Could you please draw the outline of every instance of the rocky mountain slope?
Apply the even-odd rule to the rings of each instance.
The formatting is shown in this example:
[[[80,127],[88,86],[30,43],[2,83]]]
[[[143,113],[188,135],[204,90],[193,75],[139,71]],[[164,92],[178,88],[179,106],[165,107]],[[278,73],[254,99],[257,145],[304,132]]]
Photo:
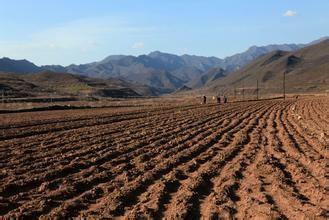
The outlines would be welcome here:
[[[212,68],[205,72],[205,73],[198,76],[193,79],[188,83],[187,84],[188,87],[193,88],[198,88],[209,85],[212,82],[220,78],[225,77],[225,72],[222,68],[216,67],[218,68]]]
[[[209,91],[215,92],[218,91],[225,91],[232,94],[234,88],[237,89],[245,88],[245,92],[249,91],[249,95],[255,92],[257,79],[262,93],[282,93],[283,81],[283,74],[285,74],[286,82],[286,88],[287,92],[296,93],[323,92],[329,89],[329,39],[316,44],[314,44],[293,52],[279,51],[275,51],[265,55],[257,59],[248,65],[238,71],[227,76],[216,80],[211,83],[211,85],[204,87]]]

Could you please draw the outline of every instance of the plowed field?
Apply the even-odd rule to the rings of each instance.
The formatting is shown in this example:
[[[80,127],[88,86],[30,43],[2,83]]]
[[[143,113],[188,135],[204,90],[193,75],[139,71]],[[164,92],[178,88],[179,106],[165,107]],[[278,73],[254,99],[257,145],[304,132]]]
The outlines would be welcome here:
[[[329,217],[329,196],[328,192],[329,180],[329,99],[321,98],[293,100],[279,100],[239,103],[231,103],[223,105],[175,105],[134,108],[121,110],[117,109],[71,110],[5,114],[0,115],[0,216],[16,216],[29,218],[48,217],[89,217],[170,219],[251,218],[284,218],[293,219]]]

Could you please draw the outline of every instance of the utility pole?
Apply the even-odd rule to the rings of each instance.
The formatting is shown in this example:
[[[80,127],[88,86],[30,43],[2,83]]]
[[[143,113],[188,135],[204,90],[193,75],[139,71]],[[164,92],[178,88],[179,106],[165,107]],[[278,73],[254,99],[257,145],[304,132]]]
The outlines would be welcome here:
[[[245,98],[244,84],[244,81],[243,83],[242,90],[243,102]]]
[[[283,98],[285,101],[286,97],[286,90],[285,85],[286,77],[286,73],[284,70],[283,75]]]
[[[4,90],[2,90],[2,104],[4,104]]]
[[[259,100],[259,84],[257,79],[257,87],[256,91],[257,95],[257,100]]]

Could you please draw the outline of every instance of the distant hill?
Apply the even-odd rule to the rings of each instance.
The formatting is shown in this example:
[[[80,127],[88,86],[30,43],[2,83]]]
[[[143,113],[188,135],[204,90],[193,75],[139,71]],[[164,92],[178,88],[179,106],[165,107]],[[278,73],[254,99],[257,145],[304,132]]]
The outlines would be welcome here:
[[[91,78],[84,76],[75,75],[66,73],[59,73],[47,71],[42,72],[22,75],[23,74],[16,74],[0,73],[0,90],[4,90],[6,94],[10,94],[15,97],[19,97],[43,95],[51,94],[64,95],[90,96],[111,97],[126,97],[149,96],[154,96],[159,94],[155,89],[143,86],[135,85],[116,79],[110,79],[104,80]]]
[[[313,45],[329,39],[329,37],[323,37],[321,38],[306,44],[273,44],[265,46],[252,46],[247,50],[241,53],[236,54],[225,58],[222,62],[221,66],[224,70],[225,68],[226,74],[227,74],[231,73],[240,69],[254,60],[262,56],[271,52],[279,50],[284,51],[291,52],[296,51],[305,47]]]
[[[7,95],[5,96],[20,97],[33,96],[32,94],[36,93],[41,92],[41,88],[34,84],[30,82],[25,81],[22,77],[23,75],[18,74],[6,73],[0,73],[0,89],[1,93],[3,92]]]
[[[43,69],[26,60],[13,60],[5,57],[1,59],[0,60],[0,72],[6,72],[23,74],[37,72],[41,71]]]
[[[280,51],[275,51],[262,56],[243,68],[223,78],[216,80],[204,89],[214,92],[222,91],[232,92],[234,88],[243,88],[255,91],[256,83],[258,79],[262,93],[282,93],[283,74],[286,73],[286,86],[287,92],[295,93],[314,92],[322,92],[329,89],[329,40],[325,40],[317,44],[313,44],[297,51],[292,52]]]
[[[288,51],[288,52],[295,51],[302,48],[306,46],[305,44],[281,44],[283,45],[278,45],[258,46],[254,46],[250,47],[247,51],[225,58],[223,62],[222,67],[223,68],[229,73],[236,71],[263,55],[277,50]]]

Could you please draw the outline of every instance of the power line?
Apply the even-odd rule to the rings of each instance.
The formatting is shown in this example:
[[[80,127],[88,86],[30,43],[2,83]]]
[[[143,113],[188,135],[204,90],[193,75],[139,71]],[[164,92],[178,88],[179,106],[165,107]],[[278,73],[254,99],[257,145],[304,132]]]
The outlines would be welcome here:
[[[284,70],[283,75],[283,98],[285,101],[286,97],[286,87],[285,82],[286,84],[285,80],[286,82],[286,73]]]

